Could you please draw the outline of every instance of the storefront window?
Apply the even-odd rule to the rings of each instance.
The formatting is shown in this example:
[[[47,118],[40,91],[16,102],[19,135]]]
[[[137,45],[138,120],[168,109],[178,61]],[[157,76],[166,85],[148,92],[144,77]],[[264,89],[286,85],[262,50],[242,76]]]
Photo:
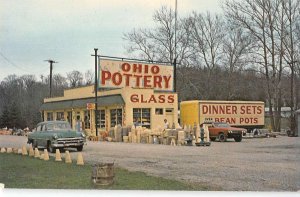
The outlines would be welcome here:
[[[155,110],[155,114],[158,115],[163,115],[163,108],[156,108]]]
[[[85,128],[83,129],[90,129],[90,112],[91,111],[88,110],[84,111],[84,126]]]
[[[113,127],[118,124],[122,125],[122,120],[123,118],[122,113],[122,109],[113,109],[111,110],[110,111],[111,123],[111,127]]]
[[[47,115],[47,121],[52,121],[53,119],[53,113],[52,112],[48,112]]]
[[[173,114],[173,110],[174,112],[173,108],[166,108],[165,112],[166,110],[166,114]]]
[[[133,108],[133,119],[135,126],[140,126],[148,128],[150,128],[151,122],[150,123],[151,119],[150,108]]]
[[[97,121],[98,119],[97,126],[99,128],[105,128],[105,110],[98,110],[97,113]]]
[[[57,112],[56,115],[56,120],[64,120],[64,112]]]

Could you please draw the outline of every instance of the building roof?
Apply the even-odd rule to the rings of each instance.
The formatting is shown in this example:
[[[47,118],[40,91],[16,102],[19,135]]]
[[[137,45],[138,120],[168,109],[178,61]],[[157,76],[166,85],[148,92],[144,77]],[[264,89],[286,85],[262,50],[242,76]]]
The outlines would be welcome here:
[[[41,111],[48,110],[58,110],[72,108],[79,108],[83,107],[86,108],[88,102],[89,103],[93,103],[95,102],[95,98],[85,98],[81,99],[77,99],[60,101],[59,101],[43,103],[41,107],[40,108]],[[119,94],[115,95],[105,96],[98,97],[97,101],[97,105],[100,106],[118,105],[124,105],[125,103],[121,95]]]

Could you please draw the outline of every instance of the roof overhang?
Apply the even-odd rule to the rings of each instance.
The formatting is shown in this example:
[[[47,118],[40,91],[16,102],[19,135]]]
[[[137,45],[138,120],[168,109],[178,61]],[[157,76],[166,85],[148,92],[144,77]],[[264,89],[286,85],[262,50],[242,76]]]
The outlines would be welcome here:
[[[73,108],[86,108],[88,102],[89,103],[95,103],[95,98],[82,98],[84,99],[79,99],[69,100],[59,101],[43,103],[40,108],[41,111],[50,110],[61,110]],[[123,97],[119,94],[115,95],[103,96],[97,98],[97,105],[101,107],[105,106],[118,105],[124,105],[125,103]]]

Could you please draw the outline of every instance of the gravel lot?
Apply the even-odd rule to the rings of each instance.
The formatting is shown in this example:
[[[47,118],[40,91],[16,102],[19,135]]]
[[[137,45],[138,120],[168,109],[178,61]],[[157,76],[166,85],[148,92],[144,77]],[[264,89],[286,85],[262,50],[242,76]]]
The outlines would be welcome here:
[[[300,191],[300,137],[294,137],[279,136],[275,138],[245,139],[239,143],[232,141],[224,142],[226,143],[212,142],[211,147],[200,147],[174,146],[143,144],[134,144],[106,142],[90,142],[84,147],[83,154],[85,162],[93,163],[102,162],[115,162],[115,165],[133,171],[143,171],[150,175],[157,176],[209,186],[215,190],[234,191]],[[26,144],[27,138],[20,136],[2,136],[0,138],[0,147],[20,147]],[[75,151],[71,153],[74,161],[77,153]]]

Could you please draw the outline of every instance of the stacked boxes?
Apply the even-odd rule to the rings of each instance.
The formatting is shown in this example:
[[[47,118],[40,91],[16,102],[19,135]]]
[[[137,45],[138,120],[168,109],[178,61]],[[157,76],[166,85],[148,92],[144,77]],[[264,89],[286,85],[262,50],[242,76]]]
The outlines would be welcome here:
[[[119,125],[115,126],[114,128],[107,132],[108,137],[102,140],[105,140],[111,142],[139,143],[149,144],[178,145],[185,145],[187,140],[190,139],[193,145],[198,142],[200,142],[200,126],[195,124],[196,125],[185,125],[182,129],[178,124],[176,129],[163,129],[160,127],[152,129],[148,129],[144,127],[138,126],[137,127],[133,126],[122,127]],[[209,133],[208,128],[204,128],[205,132],[205,141],[209,143]]]

